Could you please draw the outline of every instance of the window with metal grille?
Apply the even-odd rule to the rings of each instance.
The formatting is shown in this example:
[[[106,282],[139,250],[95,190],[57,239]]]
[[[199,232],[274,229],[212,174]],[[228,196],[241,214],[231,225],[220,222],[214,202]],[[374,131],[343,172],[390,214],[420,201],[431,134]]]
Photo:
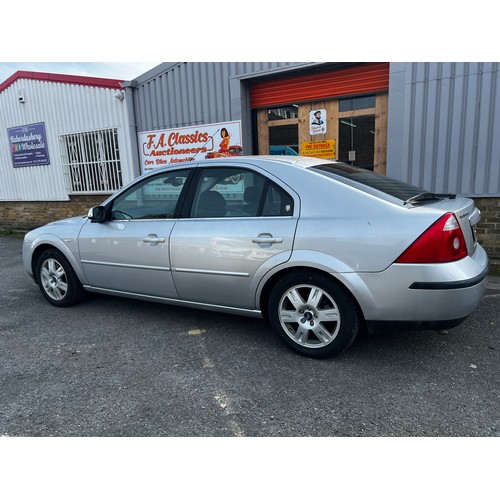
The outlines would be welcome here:
[[[113,192],[122,187],[122,175],[118,142],[117,128],[105,129],[61,135],[59,138],[62,164],[67,186],[69,192],[75,194],[105,194]]]

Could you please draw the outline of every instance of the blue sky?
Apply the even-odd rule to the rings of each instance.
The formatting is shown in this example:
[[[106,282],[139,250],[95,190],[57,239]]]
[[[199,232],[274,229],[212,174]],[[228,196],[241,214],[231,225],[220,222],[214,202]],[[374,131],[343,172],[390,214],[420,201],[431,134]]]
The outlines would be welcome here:
[[[0,62],[0,83],[4,82],[8,78],[17,71],[21,70],[86,76],[92,76],[110,78],[122,80],[131,80],[139,76],[160,63],[158,62]]]

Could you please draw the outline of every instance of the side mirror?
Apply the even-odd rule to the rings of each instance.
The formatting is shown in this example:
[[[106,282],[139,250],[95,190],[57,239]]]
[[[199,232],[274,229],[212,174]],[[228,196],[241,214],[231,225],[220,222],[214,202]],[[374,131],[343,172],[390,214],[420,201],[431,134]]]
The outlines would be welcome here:
[[[88,219],[92,222],[96,222],[101,223],[105,221],[106,219],[106,214],[105,207],[101,206],[96,206],[98,207],[93,207],[89,210],[88,215]]]

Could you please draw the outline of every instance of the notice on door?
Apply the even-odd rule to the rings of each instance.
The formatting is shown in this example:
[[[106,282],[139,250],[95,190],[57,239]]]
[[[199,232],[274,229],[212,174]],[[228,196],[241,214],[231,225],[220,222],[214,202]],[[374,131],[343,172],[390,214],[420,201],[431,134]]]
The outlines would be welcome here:
[[[336,154],[335,147],[335,140],[331,140],[319,141],[315,142],[305,141],[301,143],[300,148],[300,155],[303,156],[315,157],[329,159],[334,159]]]

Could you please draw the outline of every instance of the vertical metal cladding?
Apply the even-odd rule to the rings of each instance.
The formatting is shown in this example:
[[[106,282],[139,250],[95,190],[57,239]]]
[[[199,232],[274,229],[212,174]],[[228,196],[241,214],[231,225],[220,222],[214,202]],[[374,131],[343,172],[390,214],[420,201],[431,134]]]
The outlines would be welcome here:
[[[469,196],[497,196],[500,191],[500,141],[496,140],[500,135],[500,63],[440,63],[392,63],[390,71],[388,147],[387,174],[433,191],[456,193]]]
[[[242,62],[179,62],[167,67],[164,72],[145,82],[139,83],[135,92],[135,108],[138,131],[154,130],[234,120],[239,118],[241,111],[233,108],[234,102],[230,90],[231,78],[268,71],[286,67],[297,63],[280,63],[264,62],[260,63]]]

